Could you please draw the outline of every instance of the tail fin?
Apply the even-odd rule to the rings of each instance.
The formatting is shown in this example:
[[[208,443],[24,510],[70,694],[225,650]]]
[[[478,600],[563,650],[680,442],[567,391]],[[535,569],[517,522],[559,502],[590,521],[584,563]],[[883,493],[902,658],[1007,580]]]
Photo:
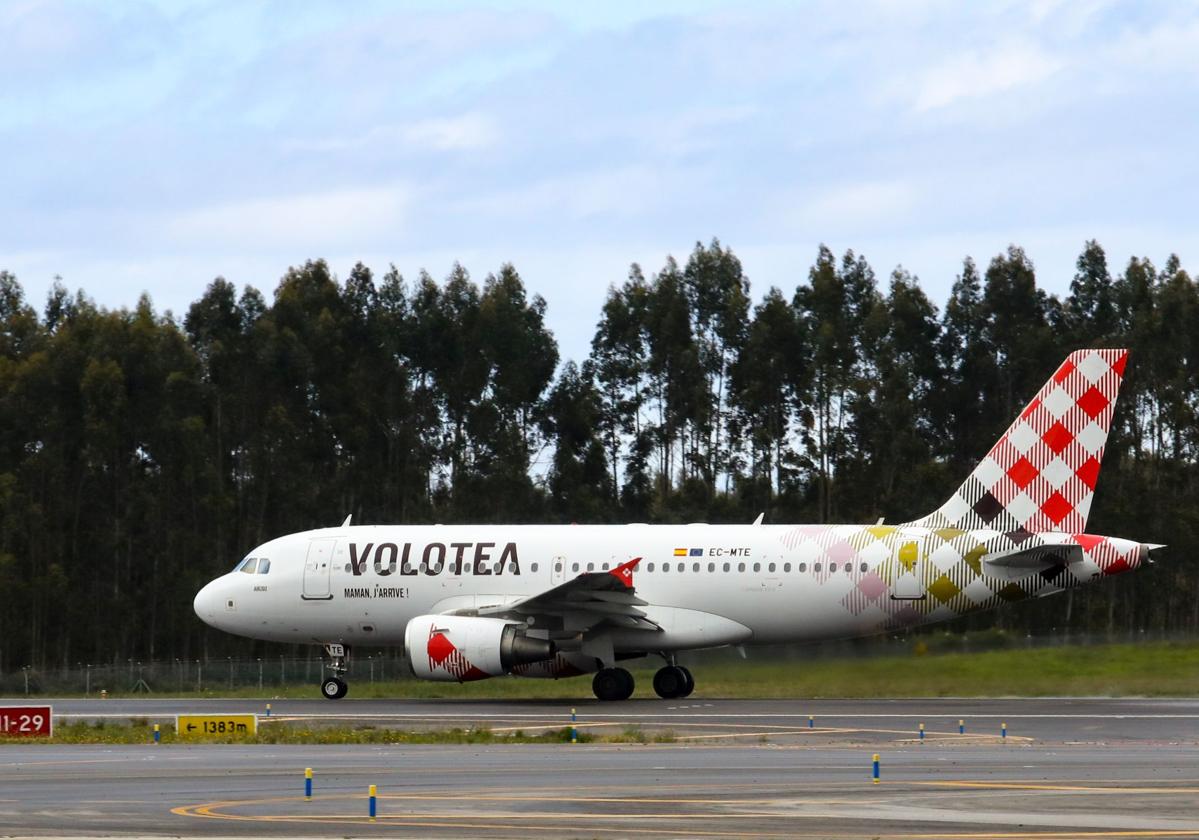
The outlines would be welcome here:
[[[1089,349],[1072,352],[950,499],[935,512],[910,524],[934,528],[989,529],[1003,532],[1014,531],[1083,533],[1127,359],[1126,349]]]

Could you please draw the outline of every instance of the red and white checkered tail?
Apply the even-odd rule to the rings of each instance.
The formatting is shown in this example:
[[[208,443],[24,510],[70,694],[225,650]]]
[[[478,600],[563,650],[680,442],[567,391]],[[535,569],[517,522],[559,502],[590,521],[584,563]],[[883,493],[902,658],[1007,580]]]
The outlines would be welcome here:
[[[1013,531],[1083,533],[1128,355],[1126,349],[1089,349],[1072,352],[951,498],[935,512],[910,524],[935,528],[988,529],[1004,532]]]

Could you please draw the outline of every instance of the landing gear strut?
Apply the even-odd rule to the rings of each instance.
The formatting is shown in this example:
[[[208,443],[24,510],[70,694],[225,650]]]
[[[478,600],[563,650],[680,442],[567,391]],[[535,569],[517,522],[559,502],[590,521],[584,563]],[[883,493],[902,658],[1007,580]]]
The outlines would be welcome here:
[[[350,655],[349,648],[340,644],[330,643],[325,645],[325,650],[329,657],[328,669],[334,674],[324,679],[321,684],[321,693],[326,699],[335,700],[343,698],[348,693],[348,685],[342,678],[348,671]]]
[[[633,676],[626,669],[614,667],[615,668],[603,668],[597,672],[593,680],[593,690],[597,698],[601,700],[626,700],[632,695],[635,685]]]
[[[673,663],[673,659],[668,659],[668,664],[656,672],[653,681],[653,687],[658,696],[667,699],[681,699],[690,695],[694,690],[695,682],[691,672],[685,667]]]

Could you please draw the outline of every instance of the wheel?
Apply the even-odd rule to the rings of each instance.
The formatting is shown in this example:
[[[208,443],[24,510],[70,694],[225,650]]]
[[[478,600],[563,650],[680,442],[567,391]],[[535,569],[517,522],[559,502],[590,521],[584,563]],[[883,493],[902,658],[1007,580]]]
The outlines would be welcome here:
[[[632,694],[635,686],[633,676],[623,668],[604,668],[597,672],[593,680],[593,691],[598,699],[606,701],[616,701],[628,699]]]
[[[653,687],[657,695],[664,699],[674,699],[684,696],[687,686],[687,680],[683,670],[679,667],[667,665],[656,672],[653,681]]]
[[[684,689],[680,695],[678,695],[680,699],[690,696],[694,690],[695,686],[695,681],[693,676],[689,669],[683,666],[678,666],[678,670],[681,671],[685,678],[686,683]]]
[[[334,700],[343,698],[348,693],[348,686],[344,681],[336,677],[331,677],[323,681],[321,688],[322,695],[327,699]]]
[[[626,700],[630,698],[634,692],[635,688],[635,682],[634,678],[630,672],[621,668],[617,668],[618,673],[621,675],[622,683],[622,687],[621,692],[617,699],[622,700]]]

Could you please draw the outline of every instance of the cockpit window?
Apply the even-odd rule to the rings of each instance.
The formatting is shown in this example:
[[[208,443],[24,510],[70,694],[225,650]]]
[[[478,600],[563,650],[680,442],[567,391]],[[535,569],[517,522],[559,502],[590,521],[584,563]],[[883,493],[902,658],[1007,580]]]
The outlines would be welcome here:
[[[232,571],[234,573],[243,571],[246,566],[253,558],[245,558],[236,565]]]
[[[240,571],[246,574],[255,574],[256,572],[258,562],[257,558],[247,558],[240,567]]]
[[[262,575],[268,574],[270,569],[270,560],[266,558],[259,559],[257,574]]]

